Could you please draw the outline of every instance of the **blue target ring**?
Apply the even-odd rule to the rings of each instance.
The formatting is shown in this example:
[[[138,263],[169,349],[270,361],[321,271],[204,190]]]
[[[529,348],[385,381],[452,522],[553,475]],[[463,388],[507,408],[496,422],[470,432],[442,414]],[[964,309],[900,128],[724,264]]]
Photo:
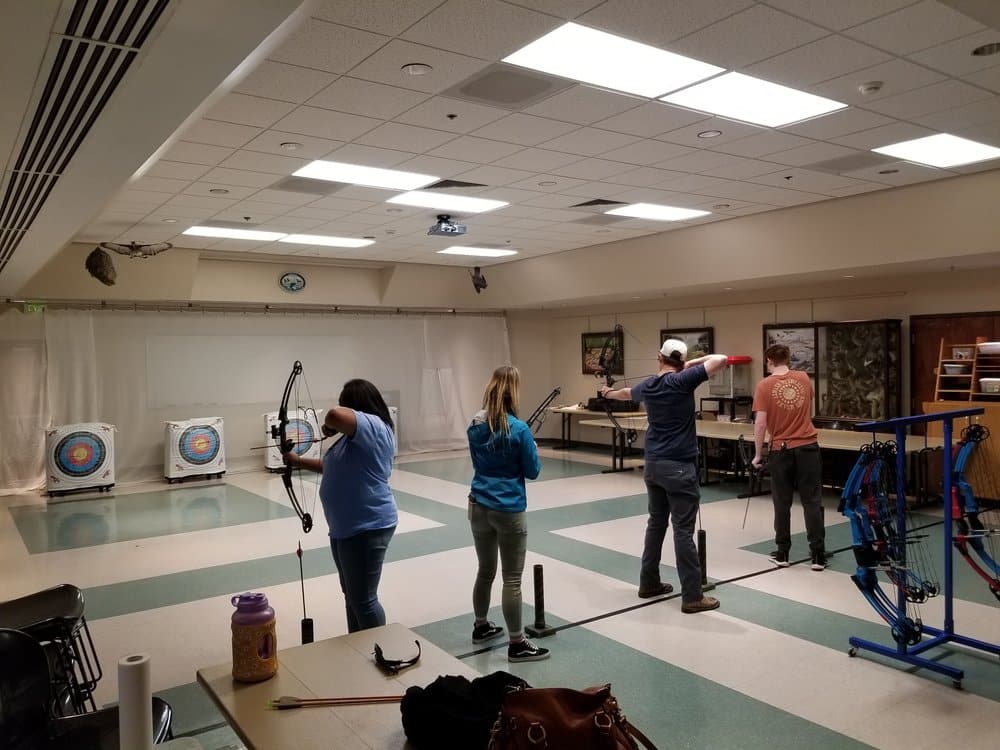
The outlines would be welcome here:
[[[72,477],[85,477],[94,473],[103,465],[106,455],[106,446],[97,436],[90,432],[78,431],[65,436],[57,445],[55,451],[55,461],[58,469],[65,474]]]
[[[218,455],[221,441],[219,434],[215,428],[205,425],[201,425],[187,428],[181,435],[179,441],[179,454],[187,462],[194,465],[204,465],[212,462]]]
[[[294,442],[293,452],[298,456],[302,456],[307,453],[312,446],[315,436],[315,431],[312,423],[307,420],[301,419],[290,419],[286,428],[286,438]]]

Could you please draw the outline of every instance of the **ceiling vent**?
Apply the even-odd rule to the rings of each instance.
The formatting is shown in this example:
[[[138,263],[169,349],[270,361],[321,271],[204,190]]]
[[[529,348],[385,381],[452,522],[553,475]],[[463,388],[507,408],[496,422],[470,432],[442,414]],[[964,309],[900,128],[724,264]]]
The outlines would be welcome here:
[[[11,167],[0,201],[0,273],[4,269],[64,171],[118,86],[168,4],[168,0],[125,0],[114,3],[75,0],[63,31],[52,35],[49,45],[51,68],[41,71],[36,90],[37,106],[24,120],[29,123],[9,163]]]
[[[487,187],[487,185],[480,183],[466,182],[458,180],[444,179],[420,189],[424,190],[458,188],[470,188]]]
[[[320,180],[302,177],[290,176],[266,187],[270,190],[278,190],[296,193],[325,196],[347,187],[348,183],[337,183],[325,180]]]
[[[605,199],[594,199],[585,202],[572,205],[570,208],[581,208],[598,207],[618,205],[625,205],[624,202]]]
[[[840,174],[879,167],[889,163],[898,161],[898,159],[871,152],[865,152],[810,164],[802,165],[802,168]]]
[[[445,91],[440,95],[511,110],[519,110],[532,105],[574,85],[574,81],[558,78],[522,68],[497,63],[482,70],[465,80]]]

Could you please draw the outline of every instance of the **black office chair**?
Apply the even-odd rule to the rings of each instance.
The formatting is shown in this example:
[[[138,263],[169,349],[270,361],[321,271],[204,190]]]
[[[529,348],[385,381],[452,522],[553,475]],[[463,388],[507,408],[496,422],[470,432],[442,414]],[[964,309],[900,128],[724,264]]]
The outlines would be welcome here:
[[[69,717],[51,718],[51,686],[48,659],[42,647],[34,637],[18,630],[0,629],[0,714],[0,746],[7,750],[113,750],[119,750],[119,714],[117,706]],[[154,696],[152,705],[154,743],[159,744],[171,738],[172,708],[164,701]]]

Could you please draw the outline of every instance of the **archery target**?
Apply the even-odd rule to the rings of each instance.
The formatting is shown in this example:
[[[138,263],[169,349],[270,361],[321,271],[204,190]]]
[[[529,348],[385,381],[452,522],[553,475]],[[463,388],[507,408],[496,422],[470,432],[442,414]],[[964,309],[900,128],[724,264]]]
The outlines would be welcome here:
[[[315,458],[320,457],[320,429],[315,412],[311,409],[297,409],[287,413],[286,437],[295,443],[292,451],[300,457]],[[264,421],[265,468],[274,471],[282,469],[284,464],[276,435],[279,422],[277,410],[263,415]]]
[[[178,448],[180,456],[183,460],[196,466],[203,466],[212,462],[218,455],[221,443],[220,435],[214,427],[207,425],[197,425],[184,430],[179,439]]]
[[[309,452],[316,435],[313,425],[309,421],[302,419],[290,419],[286,429],[286,438],[294,442],[293,452],[298,456],[302,456]]]
[[[100,469],[105,460],[107,452],[105,444],[97,435],[84,431],[75,431],[62,438],[57,445],[54,454],[55,465],[65,475],[76,478],[83,478],[91,475]]]

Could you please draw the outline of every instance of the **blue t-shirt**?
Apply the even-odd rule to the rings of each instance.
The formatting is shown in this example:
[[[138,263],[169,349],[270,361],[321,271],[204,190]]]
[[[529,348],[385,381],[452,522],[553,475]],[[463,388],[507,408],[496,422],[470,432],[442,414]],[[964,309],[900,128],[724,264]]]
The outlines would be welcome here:
[[[696,388],[709,378],[703,363],[678,371],[650,377],[630,389],[632,400],[645,403],[649,426],[645,438],[645,457],[652,459],[666,459],[678,461],[694,461],[699,453],[695,425],[695,403],[693,395]]]
[[[357,426],[354,436],[345,436],[333,445],[324,457],[320,494],[331,538],[342,539],[354,536],[365,531],[395,527],[398,520],[396,502],[389,486],[389,480],[395,448],[395,439],[392,429],[376,415],[355,411]]]
[[[484,410],[475,415],[467,431],[471,455],[475,471],[471,488],[471,495],[477,503],[494,510],[506,512],[522,512],[526,510],[525,478],[534,479],[538,477],[541,467],[532,433],[526,423],[508,413],[509,435],[491,433]]]

